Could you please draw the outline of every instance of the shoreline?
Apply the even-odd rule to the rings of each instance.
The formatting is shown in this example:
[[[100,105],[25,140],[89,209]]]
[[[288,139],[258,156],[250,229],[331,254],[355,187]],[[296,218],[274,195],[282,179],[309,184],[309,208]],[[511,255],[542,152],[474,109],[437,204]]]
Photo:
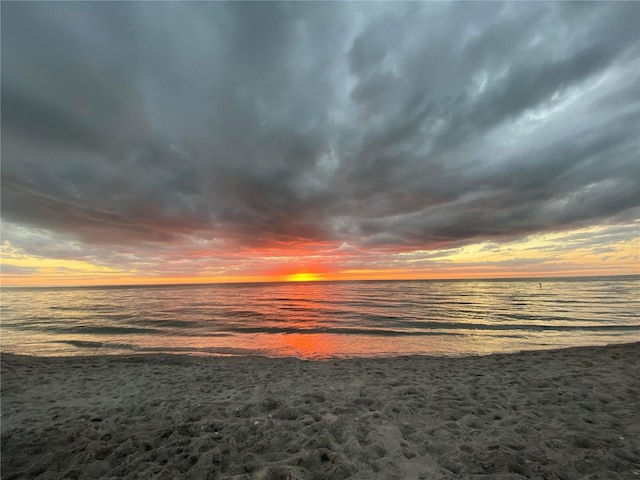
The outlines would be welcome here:
[[[152,354],[57,357],[35,357],[1,353],[2,449],[2,478],[92,478],[377,479],[530,478],[553,479],[590,478],[640,478],[640,343],[466,356],[413,356],[312,360],[286,358]]]
[[[32,354],[20,353],[15,351],[0,351],[0,357],[17,357],[51,359],[75,358],[79,359],[104,358],[155,357],[179,357],[208,359],[229,358],[242,358],[295,360],[315,362],[347,361],[356,360],[376,360],[400,358],[472,358],[502,355],[510,355],[525,354],[529,352],[550,352],[560,350],[566,350],[590,348],[603,348],[636,344],[640,344],[640,339],[629,339],[624,341],[596,342],[589,344],[537,345],[533,348],[528,347],[481,352],[473,351],[396,354],[398,353],[382,353],[370,355],[363,354],[341,355],[342,354],[313,356],[307,355],[275,355],[247,352],[242,349],[235,349],[228,347],[214,348],[212,352],[205,349],[175,348],[171,347],[166,349],[137,348],[123,348],[111,347],[97,348],[92,352],[91,350],[46,354],[38,353]]]

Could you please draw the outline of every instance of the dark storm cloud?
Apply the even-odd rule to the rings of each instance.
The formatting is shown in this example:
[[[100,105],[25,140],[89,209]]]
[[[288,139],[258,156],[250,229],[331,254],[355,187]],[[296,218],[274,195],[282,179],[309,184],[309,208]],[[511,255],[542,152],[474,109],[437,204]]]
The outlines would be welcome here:
[[[638,164],[640,116],[640,5],[636,3],[290,3],[2,2],[2,215],[5,222],[42,228],[94,244],[177,243],[185,235],[226,240],[225,245],[255,246],[331,241],[392,250],[439,248],[485,239],[510,239],[526,234],[636,219],[640,190]]]

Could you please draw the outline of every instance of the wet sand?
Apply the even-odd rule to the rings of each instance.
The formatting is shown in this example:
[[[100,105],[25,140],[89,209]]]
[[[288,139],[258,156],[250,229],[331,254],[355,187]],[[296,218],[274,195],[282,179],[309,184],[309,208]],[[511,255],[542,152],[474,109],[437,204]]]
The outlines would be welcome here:
[[[212,358],[160,355],[116,357],[42,358],[3,354],[1,360],[2,440],[1,475],[4,480],[23,478],[202,479],[521,479],[640,479],[640,344],[623,345],[460,358],[413,357],[345,360],[318,362],[250,357]]]

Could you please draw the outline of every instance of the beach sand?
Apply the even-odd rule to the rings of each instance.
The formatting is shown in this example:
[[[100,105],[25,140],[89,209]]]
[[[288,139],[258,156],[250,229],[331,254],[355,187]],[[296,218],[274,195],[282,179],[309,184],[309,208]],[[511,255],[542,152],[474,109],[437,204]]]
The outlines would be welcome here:
[[[433,479],[483,478],[516,479],[640,479],[640,344],[631,344],[460,358],[410,357],[313,362],[293,359],[243,358],[212,358],[160,355],[116,357],[42,358],[3,354],[1,360],[2,439],[1,474],[4,480],[23,478],[234,479]]]

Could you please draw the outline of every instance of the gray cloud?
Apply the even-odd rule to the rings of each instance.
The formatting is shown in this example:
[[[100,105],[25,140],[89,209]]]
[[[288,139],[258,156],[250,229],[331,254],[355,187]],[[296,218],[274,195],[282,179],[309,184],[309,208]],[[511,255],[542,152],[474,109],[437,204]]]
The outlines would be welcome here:
[[[2,217],[4,222],[41,228],[88,244],[102,246],[154,245],[159,252],[188,238],[219,239],[227,250],[311,242],[399,251],[453,247],[480,240],[508,240],[528,234],[635,220],[640,190],[638,163],[640,116],[640,5],[634,2],[552,3],[288,3],[4,2],[2,6]]]

